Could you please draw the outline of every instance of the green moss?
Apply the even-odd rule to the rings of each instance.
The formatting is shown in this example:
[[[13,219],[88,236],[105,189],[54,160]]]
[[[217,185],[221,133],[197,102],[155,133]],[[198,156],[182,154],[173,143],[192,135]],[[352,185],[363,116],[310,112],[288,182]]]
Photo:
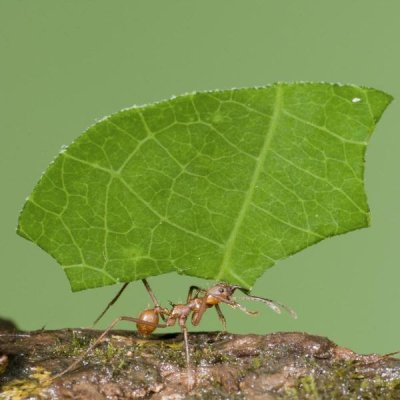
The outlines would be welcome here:
[[[168,343],[162,342],[160,344],[152,345],[153,354],[158,358],[163,360],[168,363],[176,365],[180,368],[186,368],[186,360],[184,352],[184,346],[183,342]]]
[[[255,370],[260,368],[263,363],[262,362],[261,358],[259,357],[254,357],[251,361],[251,368]]]
[[[319,394],[314,377],[311,374],[310,376],[306,376],[301,379],[300,382],[300,388],[301,386],[303,392],[306,394],[308,399],[317,399],[319,398]]]
[[[213,365],[221,363],[227,363],[235,361],[235,358],[228,354],[220,352],[221,351],[216,351],[212,345],[206,345],[200,348],[196,347],[191,349],[191,356],[194,365],[203,364],[211,364]]]
[[[358,367],[357,362],[351,361],[343,361],[345,362],[335,363],[328,370],[316,369],[316,375],[309,375],[303,376],[298,379],[293,387],[287,388],[285,394],[286,398],[293,400],[312,399],[310,400],[328,398],[333,400],[338,399],[359,399],[359,398],[372,400],[379,399],[387,400],[400,399],[400,379],[391,380],[382,378],[382,375],[367,377],[357,369]]]
[[[60,341],[55,345],[53,349],[53,353],[59,356],[73,357],[79,355],[89,347],[96,339],[92,339],[85,335],[80,334],[77,332],[73,331],[70,340],[66,342],[61,343]]]

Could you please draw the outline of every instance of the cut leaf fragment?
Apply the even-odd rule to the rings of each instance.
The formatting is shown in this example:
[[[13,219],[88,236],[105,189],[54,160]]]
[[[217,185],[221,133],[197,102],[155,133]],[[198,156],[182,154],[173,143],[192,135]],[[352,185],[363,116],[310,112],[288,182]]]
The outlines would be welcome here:
[[[63,267],[74,291],[135,280],[174,271],[184,274],[251,287],[257,278],[277,261],[325,238],[367,226],[369,222],[369,211],[363,183],[365,150],[375,125],[392,98],[381,91],[354,86],[322,83],[279,83],[267,87],[194,93],[151,105],[123,110],[92,126],[57,157],[44,174],[25,203],[19,219],[18,233],[38,245],[54,257]]]

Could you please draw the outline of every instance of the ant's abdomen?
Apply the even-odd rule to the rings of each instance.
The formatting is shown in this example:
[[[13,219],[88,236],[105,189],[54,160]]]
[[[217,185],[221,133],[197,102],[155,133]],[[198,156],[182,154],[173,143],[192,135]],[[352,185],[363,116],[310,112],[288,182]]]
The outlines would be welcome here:
[[[149,335],[156,329],[159,322],[159,316],[157,312],[153,309],[146,309],[138,317],[141,321],[148,322],[149,324],[137,322],[136,324],[138,332],[142,335],[144,336],[148,336]]]

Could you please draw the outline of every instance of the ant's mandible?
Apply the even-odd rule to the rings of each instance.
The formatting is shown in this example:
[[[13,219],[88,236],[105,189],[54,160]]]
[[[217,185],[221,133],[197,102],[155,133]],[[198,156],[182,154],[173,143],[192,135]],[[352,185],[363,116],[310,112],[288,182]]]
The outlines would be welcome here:
[[[223,331],[226,332],[226,320],[220,308],[220,303],[224,303],[232,307],[240,310],[249,315],[256,315],[257,311],[249,311],[245,307],[234,300],[231,297],[237,289],[243,292],[248,300],[256,301],[264,303],[277,313],[281,313],[281,309],[285,309],[293,318],[297,318],[295,312],[286,306],[275,301],[260,297],[250,295],[248,290],[237,285],[230,285],[226,283],[218,283],[207,290],[196,286],[190,286],[188,293],[186,304],[171,304],[171,309],[162,308],[156,298],[146,279],[141,279],[152,300],[154,307],[145,310],[136,318],[125,316],[121,316],[115,319],[88,349],[74,362],[69,367],[52,378],[53,379],[59,378],[76,367],[85,357],[89,352],[99,344],[113,327],[120,321],[129,321],[135,323],[139,334],[143,336],[148,336],[154,332],[156,328],[164,328],[172,326],[177,322],[183,334],[187,369],[188,385],[188,389],[192,388],[194,384],[190,364],[190,357],[188,335],[186,323],[188,318],[191,317],[191,323],[195,326],[199,325],[204,314],[207,309],[214,307],[223,326]],[[100,319],[117,300],[129,284],[126,282],[105,309],[95,321],[95,325]],[[160,324],[160,316],[163,322]]]

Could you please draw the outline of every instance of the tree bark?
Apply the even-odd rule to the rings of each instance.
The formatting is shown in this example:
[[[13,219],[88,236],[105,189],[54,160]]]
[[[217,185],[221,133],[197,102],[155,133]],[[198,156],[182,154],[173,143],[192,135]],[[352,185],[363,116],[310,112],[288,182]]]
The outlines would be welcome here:
[[[189,334],[192,373],[195,385],[189,389],[184,349],[181,334],[156,335],[145,339],[130,331],[113,331],[95,348],[87,354],[75,369],[54,380],[50,378],[68,367],[75,360],[84,354],[89,345],[100,335],[99,331],[77,329],[29,332],[0,331],[0,399],[161,399],[378,399],[400,399],[400,360],[387,356],[375,355],[359,355],[350,350],[336,345],[327,338],[301,333],[279,333],[264,335],[219,334],[212,332]]]

